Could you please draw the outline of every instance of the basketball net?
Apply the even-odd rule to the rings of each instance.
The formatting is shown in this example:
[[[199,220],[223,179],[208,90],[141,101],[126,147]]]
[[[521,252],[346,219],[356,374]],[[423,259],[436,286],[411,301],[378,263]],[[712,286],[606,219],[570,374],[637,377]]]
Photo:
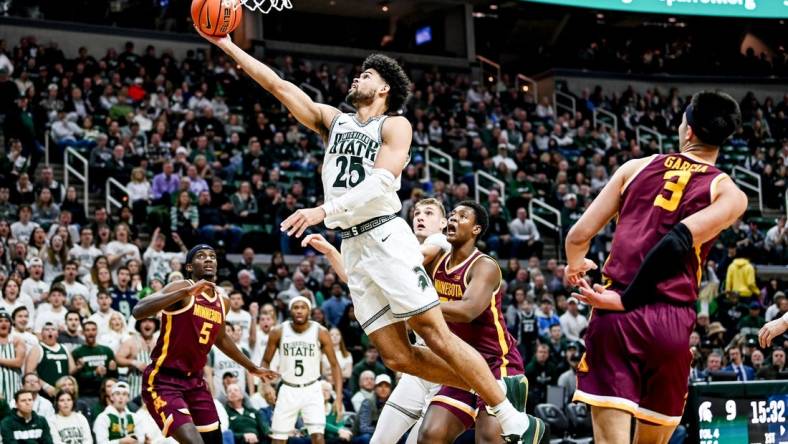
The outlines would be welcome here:
[[[272,10],[281,11],[285,9],[291,9],[293,5],[291,0],[241,0],[235,4],[237,8],[239,3],[247,8],[252,11],[258,11],[264,14],[271,12]]]

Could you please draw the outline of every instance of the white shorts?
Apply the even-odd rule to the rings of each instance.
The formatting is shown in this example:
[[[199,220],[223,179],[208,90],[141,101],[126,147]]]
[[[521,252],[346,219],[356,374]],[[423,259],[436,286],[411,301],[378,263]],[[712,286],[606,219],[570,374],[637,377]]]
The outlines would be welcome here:
[[[439,301],[429,276],[422,264],[423,260],[418,241],[407,223],[401,218],[397,217],[387,223],[354,237],[343,240],[341,250],[349,281],[348,284],[354,306],[355,315],[367,335],[388,325],[405,320],[438,305]]]
[[[429,404],[429,402],[442,386],[440,385],[409,374],[404,374],[388,399],[384,408],[392,408],[416,421],[422,416]]]
[[[297,418],[300,412],[305,427],[310,435],[317,433],[324,434],[326,416],[321,382],[317,381],[306,387],[293,387],[282,384],[278,390],[276,406],[273,413],[270,438],[274,439],[287,440],[295,428]]]

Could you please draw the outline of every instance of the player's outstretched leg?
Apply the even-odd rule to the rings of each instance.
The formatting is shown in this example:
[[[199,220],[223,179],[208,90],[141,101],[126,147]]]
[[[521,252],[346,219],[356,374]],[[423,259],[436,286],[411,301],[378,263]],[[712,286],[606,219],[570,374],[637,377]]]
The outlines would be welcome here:
[[[455,372],[491,407],[500,423],[504,435],[521,437],[528,427],[529,422],[522,411],[518,411],[506,397],[502,389],[498,384],[487,363],[477,351],[451,333],[439,309],[435,308],[410,318],[409,323],[420,336],[424,339],[430,350],[436,354],[448,364],[450,371]]]

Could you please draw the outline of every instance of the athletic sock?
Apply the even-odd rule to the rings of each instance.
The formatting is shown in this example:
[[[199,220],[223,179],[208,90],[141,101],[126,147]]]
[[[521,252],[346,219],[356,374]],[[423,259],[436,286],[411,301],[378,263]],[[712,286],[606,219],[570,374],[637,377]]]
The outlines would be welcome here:
[[[503,435],[507,436],[511,435],[522,436],[528,428],[528,420],[526,415],[522,412],[517,411],[509,401],[507,398],[505,400],[491,409],[497,418],[501,426]]]

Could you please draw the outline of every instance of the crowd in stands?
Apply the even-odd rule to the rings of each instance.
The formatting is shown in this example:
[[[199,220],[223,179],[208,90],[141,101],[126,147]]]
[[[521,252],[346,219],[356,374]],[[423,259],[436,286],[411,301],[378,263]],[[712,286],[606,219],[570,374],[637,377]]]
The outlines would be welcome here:
[[[182,61],[148,46],[141,55],[131,42],[120,52],[65,54],[55,46],[28,38],[16,43],[0,42],[0,106],[5,144],[0,170],[0,405],[4,443],[16,427],[40,427],[61,443],[79,435],[87,443],[92,431],[97,443],[161,437],[139,400],[141,372],[160,323],[129,318],[136,301],[183,277],[184,252],[199,241],[215,244],[219,259],[217,282],[230,296],[227,333],[259,363],[271,328],[285,320],[287,303],[298,294],[313,301],[312,319],[329,328],[345,380],[346,410],[355,414],[328,418],[327,441],[365,443],[398,376],[385,367],[356,319],[347,288],[314,252],[271,229],[297,209],[321,203],[321,139],[298,125],[290,115],[224,57],[193,50]],[[589,309],[572,297],[563,280],[563,266],[550,251],[555,235],[542,232],[528,216],[529,201],[538,198],[561,210],[562,230],[568,230],[621,163],[656,151],[656,143],[640,146],[634,136],[635,125],[652,127],[667,135],[676,134],[687,98],[678,91],[580,91],[576,116],[558,112],[548,100],[535,100],[510,84],[488,85],[473,82],[468,74],[447,75],[435,68],[414,79],[413,96],[404,110],[414,129],[412,161],[402,176],[402,217],[409,219],[413,203],[430,195],[449,207],[473,194],[473,171],[485,171],[503,180],[507,187],[484,196],[490,213],[490,229],[480,247],[499,258],[504,272],[506,320],[526,363],[530,384],[529,409],[546,400],[548,385],[564,386],[567,399],[571,399]],[[690,341],[696,356],[692,379],[704,380],[727,368],[740,380],[785,378],[785,335],[770,349],[760,349],[752,336],[763,323],[788,311],[784,280],[759,280],[753,264],[787,264],[788,235],[784,219],[739,222],[721,236],[704,270],[697,327]],[[266,441],[277,391],[248,377],[242,368],[215,351],[205,372],[218,404],[228,442]],[[768,181],[777,197],[768,204],[776,209],[785,199],[788,95],[779,100],[749,96],[741,103],[747,125],[732,141],[746,150],[746,163]],[[44,135],[49,133],[54,160],[70,148],[90,159],[90,185],[100,187],[111,177],[128,188],[122,208],[87,208],[75,186],[64,188],[43,160]],[[332,105],[339,105],[360,65],[318,65],[284,56],[269,60],[289,81],[311,83]],[[433,176],[425,182],[425,149],[434,147],[453,157],[455,178]],[[591,124],[591,111],[601,105],[620,116],[619,132]],[[601,265],[611,245],[613,224],[595,239],[590,255]],[[323,383],[328,415],[334,390],[327,376]],[[304,255],[296,267],[288,264],[284,255]],[[337,233],[317,228],[332,242],[339,244]],[[258,253],[271,253],[270,262],[260,264]],[[228,254],[240,254],[238,262],[228,261]]]

